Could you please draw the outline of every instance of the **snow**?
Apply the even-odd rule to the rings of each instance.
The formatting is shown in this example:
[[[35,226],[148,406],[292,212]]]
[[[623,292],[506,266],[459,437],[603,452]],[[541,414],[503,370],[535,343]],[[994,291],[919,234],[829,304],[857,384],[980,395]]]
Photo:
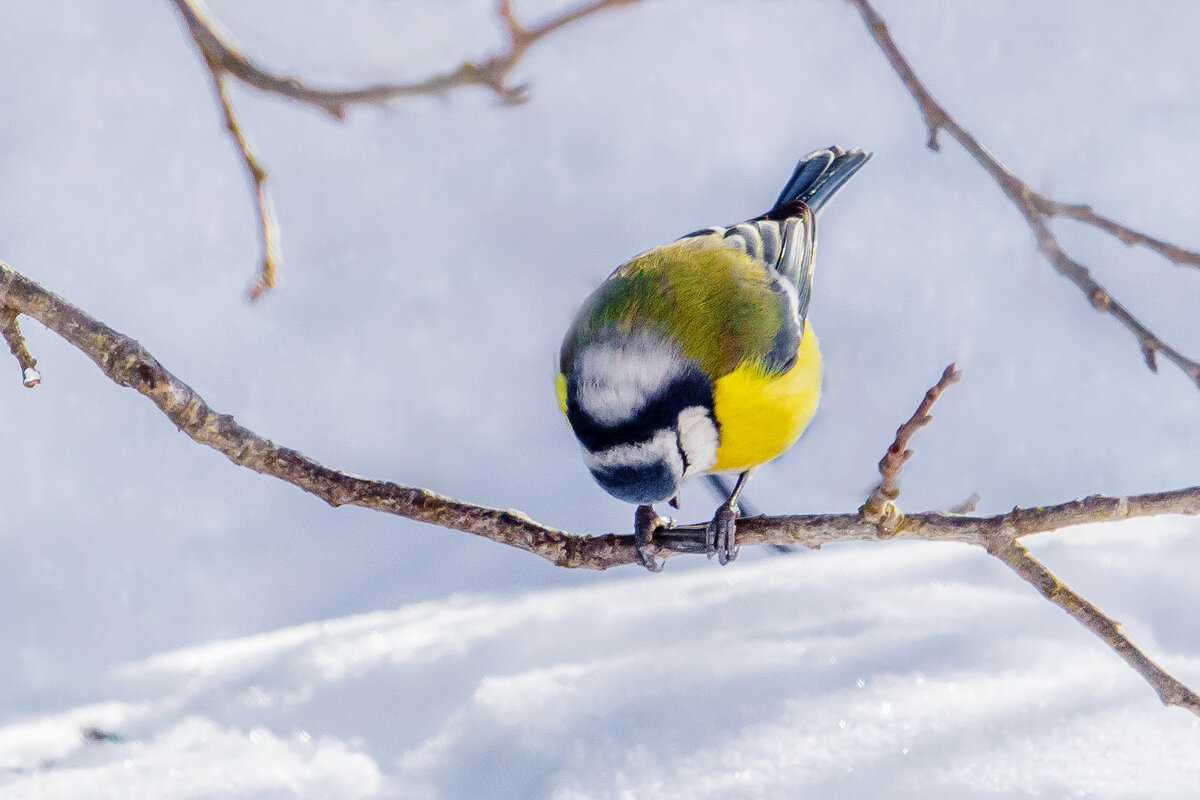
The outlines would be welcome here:
[[[847,547],[755,562],[737,570],[676,572],[651,581],[636,577],[584,588],[463,596],[189,647],[116,668],[101,693],[112,698],[0,726],[4,797],[438,797],[762,797],[820,791],[839,796],[886,787],[889,797],[989,797],[1001,793],[1102,797],[1192,797],[1200,781],[1200,726],[1191,714],[1158,706],[1150,689],[1102,645],[1021,584],[1000,573],[981,583],[957,579],[985,555],[964,545],[900,544],[869,548]],[[1156,536],[1156,522],[1116,525],[1125,543]],[[1200,658],[1170,654],[1165,663],[1183,676],[1200,677]],[[93,727],[116,739],[98,742],[80,734]]]
[[[1100,493],[1125,494],[1195,485],[1200,466],[1196,388],[1170,364],[1149,373],[1132,338],[1043,262],[1020,216],[951,140],[931,154],[916,109],[843,1],[658,0],[599,16],[537,45],[513,77],[530,85],[530,103],[502,109],[482,90],[353,111],[345,122],[234,86],[233,104],[269,175],[286,257],[278,290],[253,307],[243,300],[258,259],[251,195],[202,68],[168,2],[0,3],[0,179],[0,258],[142,344],[222,414],[332,466],[525,513],[554,528],[593,533],[630,529],[630,509],[594,486],[554,400],[552,358],[578,302],[621,260],[679,234],[761,213],[802,153],[833,143],[877,152],[824,216],[812,314],[828,369],[821,410],[802,443],[751,481],[747,498],[769,513],[852,511],[868,494],[882,450],[947,362],[958,361],[965,378],[942,397],[900,481],[904,510],[945,508],[978,491],[984,514]],[[964,547],[905,544],[840,546],[784,558],[750,550],[724,570],[702,559],[673,559],[664,574],[570,572],[479,538],[322,502],[194,444],[139,395],[116,386],[60,338],[23,322],[43,382],[27,390],[11,358],[0,366],[0,653],[0,797],[31,797],[1195,797],[1200,790],[1200,731],[1192,714],[1160,706],[1152,690],[1109,649],[987,555]],[[1034,187],[1195,248],[1200,189],[1200,75],[1192,68],[1200,5],[1179,1],[1131,7],[1060,0],[879,2],[895,37],[938,98]],[[264,64],[333,85],[425,75],[491,50],[502,37],[489,2],[209,0],[225,27]],[[1196,520],[1162,519],[1063,531],[1026,542],[1065,581],[1121,622],[1135,643],[1195,689],[1200,685]],[[1200,273],[1060,220],[1062,241],[1128,308],[1186,354],[1200,355],[1195,313]],[[684,489],[682,518],[709,516],[714,501],[696,484]],[[551,0],[515,0],[522,20],[562,7]]]

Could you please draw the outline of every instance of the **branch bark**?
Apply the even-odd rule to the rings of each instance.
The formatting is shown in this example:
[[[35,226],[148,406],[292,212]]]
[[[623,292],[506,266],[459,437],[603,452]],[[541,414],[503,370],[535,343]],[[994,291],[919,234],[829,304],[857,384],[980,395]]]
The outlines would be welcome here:
[[[903,515],[893,502],[899,495],[898,480],[904,466],[914,453],[906,447],[915,432],[932,421],[931,408],[948,386],[959,381],[962,373],[953,363],[946,367],[938,382],[929,389],[912,417],[898,428],[895,438],[878,465],[881,480],[859,511],[860,515],[867,521],[875,524],[882,534],[892,536],[903,520]]]
[[[1200,254],[1141,233],[1096,213],[1087,205],[1061,203],[1045,197],[1011,172],[972,134],[960,125],[932,95],[916,74],[892,37],[885,22],[869,0],[846,0],[859,11],[873,39],[916,103],[923,117],[928,133],[927,146],[935,151],[940,149],[938,134],[943,130],[960,144],[983,169],[988,172],[1025,218],[1033,233],[1040,251],[1056,270],[1079,288],[1093,307],[1114,317],[1136,338],[1148,368],[1157,373],[1157,358],[1159,354],[1184,371],[1196,386],[1200,388],[1200,363],[1189,358],[1157,336],[1095,280],[1088,268],[1069,256],[1049,227],[1049,220],[1056,216],[1065,216],[1104,231],[1128,245],[1140,245],[1148,247],[1174,263],[1200,266]]]
[[[88,355],[112,381],[142,393],[194,441],[222,452],[236,464],[285,481],[336,506],[351,504],[477,535],[536,554],[562,567],[600,569],[640,562],[633,534],[578,535],[541,525],[518,511],[487,508],[401,484],[368,479],[327,467],[300,452],[273,443],[211,408],[191,387],[171,374],[139,342],[114,330],[0,262],[0,330],[19,364],[27,387],[41,381],[18,325],[18,315],[31,316]],[[1163,702],[1200,714],[1200,696],[1160,668],[1126,637],[1117,623],[1065,585],[1020,544],[1022,537],[1082,524],[1164,514],[1200,515],[1200,486],[1121,498],[1098,496],[983,518],[943,512],[903,514],[896,507],[899,474],[912,453],[907,446],[915,431],[930,421],[929,411],[939,395],[960,376],[951,364],[898,434],[879,465],[881,481],[858,513],[745,518],[737,525],[741,545],[801,545],[815,549],[828,542],[910,539],[957,542],[982,547],[1107,643],[1155,688]],[[227,79],[316,107],[340,120],[352,104],[382,104],[404,96],[437,95],[471,85],[489,89],[506,105],[525,101],[525,87],[510,84],[510,74],[530,47],[556,30],[605,9],[634,4],[640,0],[594,0],[528,29],[518,22],[508,0],[499,0],[498,12],[509,40],[505,51],[421,81],[341,89],[322,88],[262,68],[231,42],[194,0],[172,0],[205,62],[227,125],[254,187],[264,259],[250,296],[255,299],[273,287],[278,256],[278,232],[266,187],[267,176],[241,129],[229,97]],[[1163,342],[1097,283],[1086,268],[1068,256],[1049,227],[1049,220],[1062,216],[1090,225],[1129,245],[1145,246],[1178,265],[1200,266],[1200,254],[1131,229],[1080,204],[1061,203],[1041,195],[1007,169],[933,98],[898,48],[870,0],[846,0],[858,9],[875,41],[918,105],[928,130],[928,146],[937,151],[939,131],[947,132],[993,177],[1027,221],[1045,258],[1085,293],[1094,307],[1115,317],[1136,337],[1151,370],[1160,354],[1178,366],[1200,387],[1200,366]],[[706,523],[656,531],[661,557],[705,551]]]
[[[503,104],[514,105],[527,101],[527,86],[510,84],[511,73],[532,46],[561,28],[605,10],[635,4],[641,0],[595,0],[563,12],[530,29],[517,21],[509,0],[499,0],[497,12],[508,37],[507,49],[477,61],[464,61],[457,69],[414,82],[379,83],[360,87],[325,89],[295,77],[273,72],[252,59],[227,36],[199,0],[170,0],[183,20],[192,41],[207,65],[228,131],[235,143],[254,191],[262,256],[259,273],[249,289],[250,300],[258,300],[274,287],[278,265],[281,261],[278,226],[266,186],[267,174],[246,140],[229,98],[227,81],[230,77],[254,89],[314,107],[341,121],[351,105],[382,105],[402,97],[439,96],[456,89],[475,85],[491,90]]]
[[[147,397],[183,432],[197,442],[220,451],[234,463],[289,483],[336,506],[351,504],[469,533],[539,555],[560,567],[602,569],[639,562],[633,534],[578,535],[541,525],[518,511],[482,507],[414,487],[360,477],[325,466],[298,451],[275,444],[211,408],[196,391],[172,374],[135,340],[116,331],[0,261],[0,307],[34,318],[87,355],[110,379]],[[987,517],[971,517],[938,512],[898,515],[894,529],[886,530],[860,513],[745,518],[737,524],[740,545],[803,545],[814,549],[831,542],[909,539],[956,542],[982,547],[1001,559],[1046,596],[1102,638],[1148,680],[1166,704],[1179,705],[1200,715],[1200,697],[1160,668],[1122,635],[1117,625],[1054,578],[1016,542],[1025,536],[1088,523],[1167,514],[1200,515],[1200,485],[1173,491],[1119,498],[1099,496]],[[705,552],[706,522],[655,531],[660,557]],[[913,419],[898,431],[902,451],[910,434],[920,425],[932,402],[927,396]],[[957,378],[950,367],[933,391]]]
[[[6,341],[22,372],[23,385],[28,388],[33,388],[40,383],[41,377],[36,368],[36,361],[28,350],[18,322],[18,311],[5,305],[0,305],[0,333]]]
[[[1017,541],[1004,536],[988,549],[989,553],[999,559],[1042,594],[1048,600],[1061,608],[1104,641],[1153,687],[1164,705],[1182,707],[1200,715],[1200,696],[1168,673],[1153,661],[1124,634],[1119,624],[1063,583]]]
[[[999,559],[1035,588],[1048,600],[1066,611],[1105,642],[1146,680],[1156,691],[1164,704],[1185,706],[1200,715],[1200,697],[1148,658],[1121,630],[1119,625],[1100,610],[1068,587],[1019,543],[1018,539],[1027,533],[1021,526],[1025,521],[1015,508],[1011,519],[986,537],[983,545],[991,555]],[[864,520],[875,525],[883,537],[891,538],[907,519],[894,502],[899,496],[899,475],[914,452],[907,448],[913,434],[932,421],[931,408],[945,390],[962,377],[954,364],[949,364],[935,385],[929,389],[913,416],[898,429],[895,439],[879,463],[881,481],[859,512]],[[1117,498],[1116,514],[1128,513],[1128,498]],[[974,494],[968,503],[978,502]]]

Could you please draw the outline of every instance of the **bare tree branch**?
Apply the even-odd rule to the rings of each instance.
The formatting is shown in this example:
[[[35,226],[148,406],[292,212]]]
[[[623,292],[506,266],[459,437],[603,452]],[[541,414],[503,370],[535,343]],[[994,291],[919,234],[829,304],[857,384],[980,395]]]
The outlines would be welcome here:
[[[1122,631],[1119,624],[1107,616],[1097,607],[1079,595],[1063,583],[1017,541],[1005,535],[997,540],[988,550],[1034,587],[1048,600],[1064,610],[1105,642],[1153,687],[1165,705],[1182,707],[1200,715],[1200,696],[1165,671],[1141,651]]]
[[[1046,216],[1060,216],[1067,217],[1099,229],[1105,232],[1129,246],[1140,245],[1153,250],[1166,259],[1178,265],[1187,265],[1200,267],[1200,253],[1194,252],[1134,230],[1095,212],[1088,204],[1069,204],[1053,201],[1039,194],[1033,194],[1031,199]]]
[[[336,506],[351,504],[470,533],[536,554],[562,567],[600,569],[639,562],[633,534],[577,535],[541,525],[518,511],[487,508],[448,498],[423,489],[358,477],[323,465],[297,451],[277,445],[213,410],[193,389],[170,373],[138,342],[114,330],[0,262],[0,307],[38,320],[91,358],[109,378],[146,396],[193,440],[222,452],[236,464],[283,480]],[[1075,525],[1166,514],[1200,515],[1200,487],[1121,498],[1099,496],[987,517],[973,517],[936,512],[900,515],[893,530],[885,531],[859,514],[752,517],[738,521],[739,544],[803,545],[815,549],[828,542],[916,539],[965,543],[986,548],[1114,648],[1155,687],[1165,704],[1180,705],[1200,715],[1200,697],[1165,673],[1122,635],[1114,622],[1066,588],[1017,544],[1019,538]],[[706,522],[656,531],[655,540],[663,556],[705,552]],[[914,418],[897,432],[901,453],[913,430],[921,426],[933,401],[927,396]],[[949,368],[932,392],[954,381],[956,373]]]
[[[276,270],[281,260],[279,249],[279,230],[271,199],[266,189],[267,174],[258,161],[241,130],[231,104],[226,85],[226,72],[213,68],[210,62],[210,75],[225,118],[227,130],[237,145],[244,165],[251,178],[254,187],[262,255],[259,273],[249,289],[249,299],[253,302],[259,299],[275,285]]]
[[[914,453],[906,447],[915,432],[933,420],[929,411],[947,387],[960,380],[962,372],[952,363],[946,367],[937,383],[929,389],[912,417],[898,428],[895,439],[878,464],[881,480],[859,511],[863,519],[876,525],[883,535],[892,535],[903,520],[903,515],[893,502],[899,495],[898,479],[904,466]]]
[[[934,150],[939,150],[938,133],[943,130],[958,142],[996,181],[1025,218],[1036,238],[1039,249],[1055,269],[1078,287],[1097,310],[1110,314],[1129,330],[1137,340],[1148,367],[1157,373],[1157,355],[1160,354],[1184,371],[1195,384],[1200,388],[1200,363],[1190,359],[1162,340],[1135,317],[1093,278],[1089,270],[1066,253],[1047,223],[1053,216],[1065,216],[1093,226],[1114,236],[1124,243],[1145,245],[1177,264],[1200,265],[1200,254],[1148,236],[1094,213],[1089,206],[1058,203],[1039,194],[1000,163],[980,141],[964,128],[937,102],[917,76],[891,36],[886,24],[868,0],[846,0],[857,8],[876,43],[917,104],[923,116],[928,133],[927,145]]]
[[[1017,508],[1013,510],[1009,527],[1002,526],[985,537],[984,545],[989,553],[1002,561],[1041,593],[1048,600],[1066,611],[1105,642],[1153,686],[1164,704],[1185,706],[1200,715],[1200,697],[1163,670],[1128,639],[1117,624],[1096,607],[1065,585],[1047,568],[1027,551],[1017,540],[1031,531],[1023,526],[1029,523]],[[881,480],[859,512],[862,518],[876,526],[882,537],[891,538],[907,518],[893,503],[899,495],[898,478],[904,466],[914,453],[906,447],[914,433],[932,421],[930,410],[945,389],[962,378],[954,363],[946,367],[938,382],[928,390],[913,416],[899,427],[894,441],[878,464]],[[1128,513],[1118,498],[1116,514]],[[966,503],[972,507],[979,498],[974,495]]]
[[[238,123],[228,95],[226,77],[232,77],[252,88],[315,107],[342,121],[351,105],[382,105],[399,98],[438,95],[471,85],[492,90],[503,104],[514,105],[527,100],[526,86],[509,84],[510,75],[526,53],[537,42],[557,30],[603,10],[635,4],[641,0],[594,0],[559,14],[530,29],[517,22],[509,0],[498,0],[498,13],[508,37],[507,49],[476,62],[466,61],[455,70],[408,83],[380,83],[362,87],[336,89],[313,86],[296,77],[275,73],[252,60],[233,42],[199,0],[171,0],[185,23],[190,37],[206,63],[225,119],[227,130],[236,143],[255,194],[262,255],[260,270],[248,294],[255,301],[273,288],[279,261],[279,230],[265,185],[267,174],[254,155]]]

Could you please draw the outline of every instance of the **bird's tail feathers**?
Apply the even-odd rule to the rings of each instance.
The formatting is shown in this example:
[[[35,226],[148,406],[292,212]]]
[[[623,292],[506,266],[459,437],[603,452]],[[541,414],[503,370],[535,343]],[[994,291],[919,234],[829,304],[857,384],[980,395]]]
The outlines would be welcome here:
[[[777,210],[792,207],[799,201],[808,206],[815,215],[849,179],[872,157],[873,153],[862,149],[845,151],[838,147],[833,146],[805,155],[799,162],[768,216],[773,218]]]

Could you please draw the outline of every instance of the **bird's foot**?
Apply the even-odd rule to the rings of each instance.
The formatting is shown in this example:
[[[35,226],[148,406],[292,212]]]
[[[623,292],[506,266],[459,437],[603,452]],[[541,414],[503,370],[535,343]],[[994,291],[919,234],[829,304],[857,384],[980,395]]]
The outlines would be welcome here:
[[[651,505],[639,505],[635,513],[635,545],[640,563],[652,572],[661,572],[665,564],[655,559],[660,549],[653,541],[653,535],[656,530],[674,527],[674,522],[671,518],[658,516]]]
[[[736,559],[739,549],[736,543],[736,522],[740,515],[738,505],[734,502],[727,502],[718,508],[706,531],[706,551],[709,558],[716,554],[721,565]]]

